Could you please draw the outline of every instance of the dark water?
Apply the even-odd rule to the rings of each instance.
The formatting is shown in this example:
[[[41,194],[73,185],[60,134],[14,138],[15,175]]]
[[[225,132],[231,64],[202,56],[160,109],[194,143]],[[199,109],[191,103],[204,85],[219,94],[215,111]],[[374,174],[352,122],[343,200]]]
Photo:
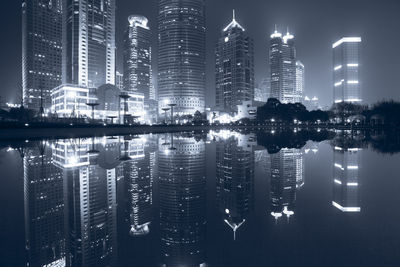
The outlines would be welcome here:
[[[397,153],[399,137],[388,140],[385,135],[358,133],[305,133],[301,132],[235,133],[223,131],[198,134],[173,134],[70,139],[50,141],[4,143],[0,155],[0,254],[0,266],[168,266],[181,267],[204,266],[400,266],[400,157]]]

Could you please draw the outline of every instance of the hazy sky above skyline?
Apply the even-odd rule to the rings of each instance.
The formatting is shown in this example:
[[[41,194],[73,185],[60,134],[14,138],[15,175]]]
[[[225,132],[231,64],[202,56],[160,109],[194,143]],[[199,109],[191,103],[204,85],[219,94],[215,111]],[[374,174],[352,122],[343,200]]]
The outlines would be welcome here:
[[[302,61],[306,68],[306,95],[319,97],[323,105],[329,105],[332,100],[332,54],[331,47],[332,43],[343,36],[358,35],[363,38],[362,53],[362,84],[363,98],[366,103],[371,103],[384,99],[391,99],[400,100],[400,87],[398,82],[400,75],[400,37],[399,33],[400,25],[400,0],[367,1],[363,0],[287,0],[283,1],[257,0],[206,0],[207,12],[207,105],[212,105],[215,97],[214,72],[214,54],[215,44],[223,28],[230,22],[232,15],[232,9],[236,9],[236,15],[237,19],[255,41],[255,61],[256,81],[258,82],[267,75],[268,63],[268,42],[275,23],[284,32],[288,26],[295,35],[298,59]],[[0,95],[3,101],[16,101],[17,92],[21,90],[21,0],[6,0],[2,7],[3,14],[0,19],[2,41],[0,45],[0,76],[2,80]],[[157,22],[157,0],[117,0],[117,15],[118,69],[122,71],[121,64],[122,35],[126,25],[127,17],[131,14],[138,14],[148,16],[154,36],[154,46],[156,46]],[[152,57],[156,58],[156,49]]]

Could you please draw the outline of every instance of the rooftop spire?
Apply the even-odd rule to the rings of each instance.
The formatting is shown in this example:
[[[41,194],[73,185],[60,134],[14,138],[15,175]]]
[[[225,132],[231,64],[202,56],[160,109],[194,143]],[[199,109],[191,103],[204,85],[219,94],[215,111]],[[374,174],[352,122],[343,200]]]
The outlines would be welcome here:
[[[232,22],[223,30],[224,32],[236,27],[240,28],[241,30],[245,31],[245,30],[236,20],[235,8],[234,10],[233,8]]]

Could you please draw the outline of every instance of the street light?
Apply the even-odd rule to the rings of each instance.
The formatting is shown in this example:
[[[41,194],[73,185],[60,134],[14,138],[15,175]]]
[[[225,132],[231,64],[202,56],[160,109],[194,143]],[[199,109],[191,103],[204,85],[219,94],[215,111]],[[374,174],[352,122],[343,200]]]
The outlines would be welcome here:
[[[167,112],[171,109],[169,108],[162,108],[162,109],[165,113],[165,121],[164,121],[166,125],[167,123]]]
[[[96,119],[95,118],[95,109],[98,105],[99,107],[99,103],[86,103],[87,106],[91,107],[92,111],[92,120]]]
[[[176,104],[168,104],[168,105],[171,109],[171,124],[174,124],[174,120],[173,115],[174,107],[178,105]]]

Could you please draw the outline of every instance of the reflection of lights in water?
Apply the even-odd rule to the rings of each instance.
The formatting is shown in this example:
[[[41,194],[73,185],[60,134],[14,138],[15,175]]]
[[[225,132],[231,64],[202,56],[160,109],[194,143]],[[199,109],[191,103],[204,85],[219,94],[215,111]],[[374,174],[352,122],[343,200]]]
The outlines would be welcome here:
[[[289,209],[287,208],[289,207],[285,206],[283,212],[287,217],[289,217],[293,215],[294,215],[294,211],[287,210]]]
[[[229,209],[225,209],[225,213],[228,214],[230,214],[230,210]]]
[[[337,208],[343,212],[360,212],[361,210],[361,208],[359,207],[343,207],[339,204],[333,201],[332,200],[332,205]]]
[[[271,212],[271,215],[276,219],[280,219],[278,218],[282,217],[282,213]]]

